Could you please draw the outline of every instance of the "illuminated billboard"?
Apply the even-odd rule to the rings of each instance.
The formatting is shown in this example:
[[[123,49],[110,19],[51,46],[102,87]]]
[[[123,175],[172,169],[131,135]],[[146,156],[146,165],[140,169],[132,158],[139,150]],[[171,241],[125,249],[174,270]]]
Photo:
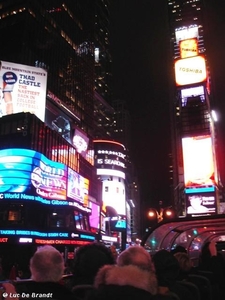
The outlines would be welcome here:
[[[175,31],[175,35],[177,44],[179,44],[180,41],[193,38],[197,38],[199,37],[198,26],[196,25],[192,25],[188,27],[184,26],[180,28],[176,28]]]
[[[74,123],[74,119],[77,117],[71,113],[67,114],[62,108],[62,103],[59,107],[59,102],[61,102],[57,97],[58,101],[54,103],[48,101],[47,103],[45,117],[45,122],[50,128],[58,133],[74,147],[79,154],[83,156],[86,160],[90,161],[90,152],[87,153],[89,143],[89,139],[86,134],[82,130],[75,127]],[[48,98],[50,94],[48,91]],[[51,98],[53,95],[51,92]]]
[[[40,202],[44,204],[55,205],[72,206],[89,213],[92,212],[90,208],[86,207],[88,200],[89,180],[83,177],[78,174],[64,164],[50,160],[40,153],[34,150],[13,148],[14,149],[8,149],[0,150],[0,200],[27,200]]]
[[[182,106],[184,106],[188,105],[188,99],[195,97],[200,96],[201,101],[204,102],[205,100],[205,95],[204,88],[201,84],[201,86],[187,88],[185,89],[181,89],[181,92]]]
[[[212,144],[212,140],[210,136],[206,135],[207,136],[188,137],[182,139],[183,160],[184,166],[184,179],[185,187],[202,187],[215,185],[214,170],[214,162]]]
[[[113,180],[104,180],[102,186],[102,199],[104,207],[108,207],[107,206],[111,207],[115,210],[117,214],[122,215],[126,215],[126,210],[125,191],[125,185],[123,181],[119,182],[118,178],[110,178]]]
[[[177,86],[181,86],[198,83],[206,81],[207,78],[206,65],[204,57],[200,56],[195,56],[193,57],[185,58],[177,60],[175,63],[175,78],[176,84]]]
[[[2,116],[22,112],[29,112],[35,114],[40,120],[44,122],[45,118],[46,95],[47,77],[47,72],[43,69],[35,67],[13,63],[10,62],[0,61],[0,93],[1,91],[0,100],[1,98],[0,116]]]
[[[89,220],[91,228],[98,229],[100,228],[100,205],[91,201],[89,201],[88,205],[91,210],[91,214],[89,216]]]
[[[77,201],[85,205],[87,205],[88,201],[89,183],[89,180],[81,176],[81,175],[69,168],[68,169],[68,175],[67,196],[72,199]]]
[[[66,191],[67,169],[65,165],[48,159],[41,153],[32,150],[15,148],[11,149],[0,150],[0,199],[21,199],[38,200],[38,196],[45,199],[66,200]]]
[[[95,160],[95,165],[97,169],[97,175],[101,178],[102,184],[102,199],[103,205],[102,209],[105,213],[108,207],[114,211],[116,215],[126,215],[125,186],[125,181],[124,183],[125,175],[125,147],[120,143],[115,141],[105,140],[94,140]]]
[[[186,211],[187,215],[197,216],[202,215],[215,214],[216,212],[216,200],[215,193],[211,193],[213,192],[209,193],[186,194]]]
[[[94,140],[95,160],[95,166],[99,169],[111,169],[121,171],[125,172],[124,171],[125,167],[125,156],[126,158],[125,151],[125,147],[120,143],[114,141],[106,140]]]
[[[76,128],[74,134],[72,141],[72,143],[80,155],[81,154],[85,159],[87,151],[89,142],[89,139],[86,134],[82,131],[80,129]]]
[[[196,56],[198,55],[198,42],[196,38],[191,38],[193,39],[189,39],[180,41],[180,54],[181,58],[186,58]]]

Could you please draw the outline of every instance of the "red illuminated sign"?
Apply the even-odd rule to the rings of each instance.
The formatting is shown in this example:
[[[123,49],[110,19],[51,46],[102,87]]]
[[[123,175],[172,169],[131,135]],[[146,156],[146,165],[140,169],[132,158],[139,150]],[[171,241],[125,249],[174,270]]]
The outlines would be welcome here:
[[[43,244],[47,245],[48,244],[61,245],[59,244],[64,245],[85,245],[91,243],[87,241],[70,240],[56,240],[50,239],[46,240],[42,239],[35,239],[35,243],[38,244]]]

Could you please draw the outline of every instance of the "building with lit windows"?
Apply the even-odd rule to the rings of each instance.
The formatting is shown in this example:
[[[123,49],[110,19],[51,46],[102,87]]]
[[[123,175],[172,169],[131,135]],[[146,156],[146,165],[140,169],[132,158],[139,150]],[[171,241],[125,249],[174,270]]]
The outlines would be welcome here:
[[[173,180],[174,192],[173,194],[174,204],[180,216],[195,216],[203,214],[212,214],[219,213],[219,205],[218,188],[220,184],[220,179],[216,151],[216,139],[215,126],[211,111],[212,98],[211,91],[209,65],[205,42],[204,30],[205,28],[204,0],[194,0],[190,1],[182,0],[168,0],[168,8],[171,44],[171,50],[173,58],[174,78],[174,91],[171,108],[172,112],[173,128]],[[200,204],[206,208],[204,212],[194,208],[195,213],[188,213],[193,210],[187,209],[191,204],[194,196],[201,199]]]
[[[43,1],[14,1],[0,1],[0,16],[1,20],[0,33],[4,42],[0,50],[1,72],[1,114],[0,122],[1,140],[1,161],[2,175],[9,169],[8,176],[2,176],[1,193],[1,240],[9,246],[17,244],[34,246],[46,243],[63,247],[62,251],[73,251],[76,246],[91,242],[95,239],[99,229],[99,192],[101,183],[97,178],[94,163],[94,151],[93,146],[94,126],[95,46],[95,11],[97,2],[99,10],[104,1]],[[13,157],[13,162],[7,163],[6,157]],[[7,100],[10,92],[13,100]],[[14,182],[10,181],[9,177],[14,178]],[[13,80],[14,85],[10,86]]]

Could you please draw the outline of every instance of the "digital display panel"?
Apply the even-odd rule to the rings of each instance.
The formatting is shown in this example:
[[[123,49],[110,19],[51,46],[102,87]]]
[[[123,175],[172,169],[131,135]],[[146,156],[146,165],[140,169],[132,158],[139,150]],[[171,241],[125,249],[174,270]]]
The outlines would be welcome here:
[[[74,135],[72,141],[72,143],[80,155],[81,154],[85,159],[87,151],[89,142],[89,139],[85,133],[78,129],[75,129]]]
[[[85,205],[87,205],[88,200],[89,186],[89,180],[81,176],[81,175],[69,168],[68,169],[68,183],[67,196],[72,199],[77,201]]]
[[[114,141],[106,140],[94,140],[95,158],[95,166],[99,169],[111,169],[120,171],[124,172],[125,167],[125,160],[126,156],[125,151],[125,146],[120,143]]]
[[[124,182],[120,182],[114,178],[115,180],[109,181],[111,180],[104,180],[102,189],[103,187],[102,199],[104,207],[108,206],[113,208],[117,213],[118,214],[122,215],[126,215],[125,187]]]
[[[89,208],[91,208],[91,213],[89,217],[90,226],[93,228],[98,229],[100,228],[100,205],[96,203],[89,201],[89,205],[88,203]]]
[[[196,56],[198,55],[198,43],[197,39],[186,39],[188,40],[184,40],[180,41],[180,54],[181,58],[184,58]]]
[[[205,81],[206,81],[207,77],[206,65],[204,57],[200,56],[194,56],[196,57],[192,57],[180,59],[175,62],[175,78],[176,84],[177,86],[181,86],[198,83]]]
[[[41,68],[18,64],[4,61],[0,61],[0,94],[1,92],[0,100],[1,98],[0,116],[1,116],[23,112],[29,112],[34,114],[44,123],[45,117],[46,96],[47,76],[47,72]]]
[[[187,212],[186,210],[187,215],[194,215],[196,216],[208,214],[215,214],[216,212],[216,200],[215,193],[211,192],[212,193],[207,193],[187,194],[186,197],[186,202]]]
[[[199,36],[198,30],[198,26],[194,24],[188,27],[186,26],[181,27],[183,28],[176,28],[175,33],[176,41],[178,45],[180,41],[193,38],[198,38]]]
[[[205,100],[205,96],[204,87],[202,86],[198,86],[196,87],[192,87],[184,89],[181,89],[182,106],[184,106],[188,105],[188,99],[190,98],[199,96],[201,101],[204,102]]]
[[[19,149],[15,148],[13,149],[8,149],[0,150],[0,199],[17,199],[38,200],[38,196],[42,199],[66,200],[66,189],[67,167],[63,164],[49,160],[42,153],[27,149]]]
[[[214,163],[212,145],[212,140],[210,136],[206,135],[207,136],[188,137],[182,139],[183,160],[184,166],[184,175],[185,187],[202,187],[206,186],[215,185],[214,170]]]

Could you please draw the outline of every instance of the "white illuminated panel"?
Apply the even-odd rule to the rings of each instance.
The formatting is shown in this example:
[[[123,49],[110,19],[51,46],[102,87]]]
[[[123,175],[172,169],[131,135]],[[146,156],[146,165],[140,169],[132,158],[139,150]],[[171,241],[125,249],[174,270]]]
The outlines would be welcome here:
[[[102,199],[104,207],[109,206],[115,209],[118,215],[126,215],[125,192],[125,187],[124,182],[120,182],[119,183],[118,178],[113,178],[113,180],[107,180],[103,181],[102,188]]]
[[[180,59],[175,62],[175,79],[176,83],[178,86],[182,86],[201,82],[205,81],[207,77],[206,66],[205,60],[204,57],[200,56],[197,56],[188,58],[182,59]]]
[[[23,112],[29,112],[35,114],[40,120],[44,122],[45,118],[46,95],[47,79],[47,73],[44,69],[36,67],[18,64],[9,62],[1,61],[1,65],[0,76],[1,80],[0,84],[0,88],[4,93],[7,93],[7,98],[10,97],[9,103],[11,103],[10,107],[2,100],[1,112],[0,116],[5,115],[18,113]],[[4,96],[6,99],[6,94]]]
[[[190,27],[183,27],[178,29],[177,28],[175,32],[176,42],[179,44],[180,41],[192,38],[198,38],[199,34],[198,32],[198,28],[197,25],[193,25]]]
[[[125,173],[121,171],[110,169],[97,169],[97,175],[104,175],[113,176],[117,176],[121,178],[125,179]]]

